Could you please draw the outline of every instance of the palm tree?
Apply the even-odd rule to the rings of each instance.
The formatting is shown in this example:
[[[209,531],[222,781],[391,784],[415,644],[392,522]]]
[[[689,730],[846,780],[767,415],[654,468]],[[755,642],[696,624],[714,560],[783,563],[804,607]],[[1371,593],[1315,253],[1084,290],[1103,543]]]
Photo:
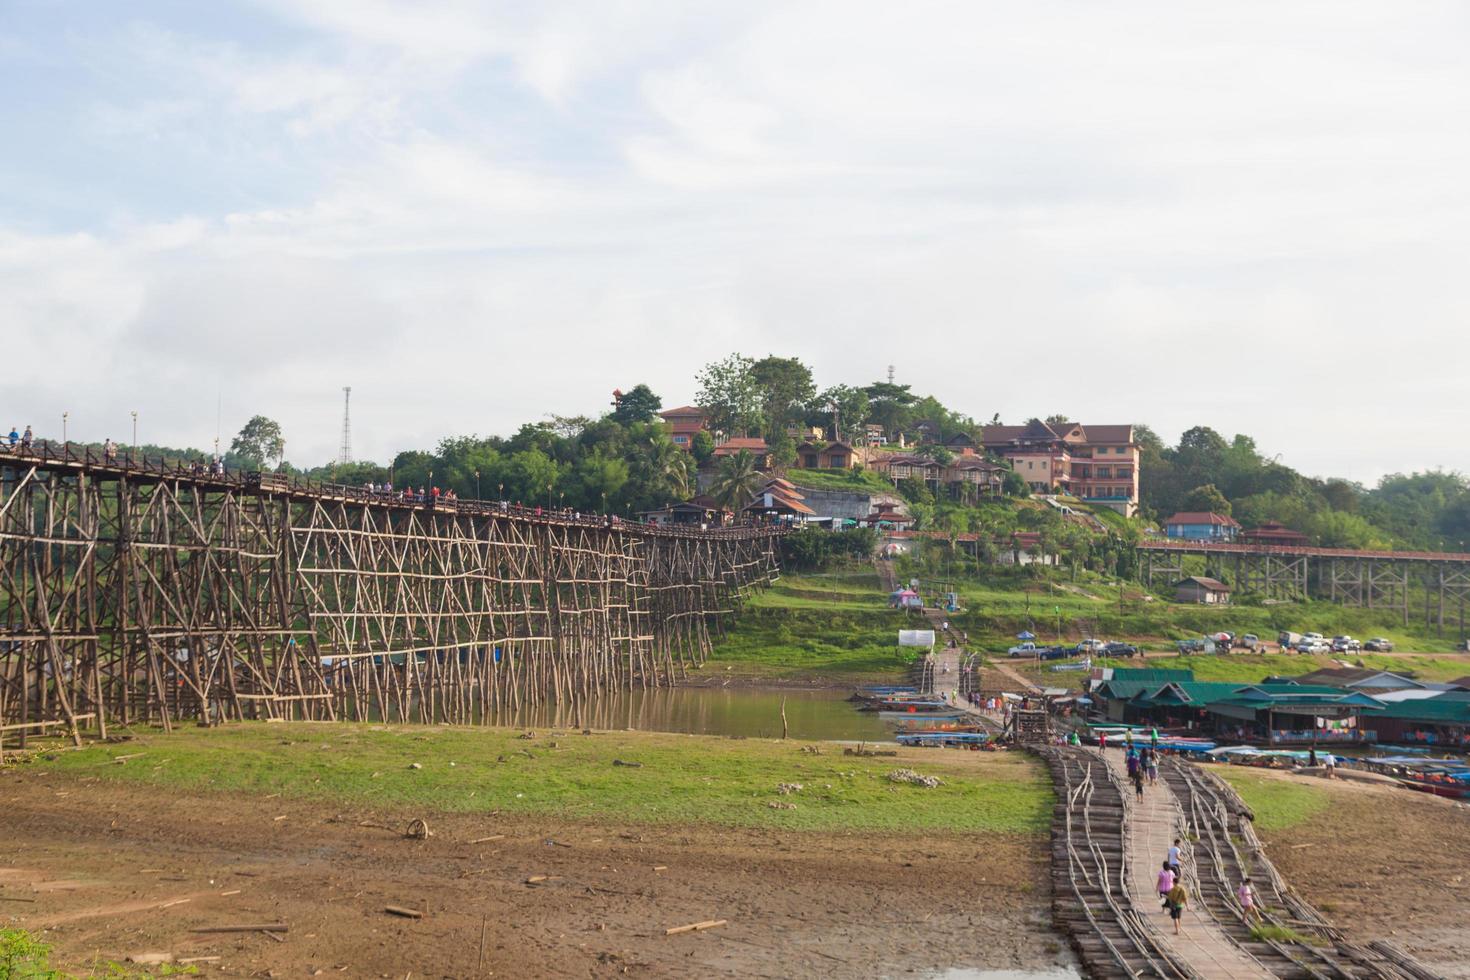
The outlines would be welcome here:
[[[761,483],[762,475],[757,467],[755,457],[748,450],[741,450],[734,455],[725,457],[721,460],[710,491],[715,500],[726,510],[737,511],[753,497]]]
[[[665,437],[656,437],[649,440],[643,447],[643,454],[645,463],[651,476],[665,479],[673,493],[682,499],[687,499],[690,494],[691,458],[690,454]]]

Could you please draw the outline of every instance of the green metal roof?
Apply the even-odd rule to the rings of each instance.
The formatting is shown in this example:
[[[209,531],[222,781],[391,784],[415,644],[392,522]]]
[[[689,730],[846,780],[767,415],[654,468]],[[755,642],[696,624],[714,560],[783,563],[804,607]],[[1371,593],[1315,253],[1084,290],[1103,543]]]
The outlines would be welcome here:
[[[1111,680],[1125,682],[1135,681],[1165,683],[1173,681],[1194,681],[1194,673],[1192,669],[1138,668],[1113,668]]]
[[[1458,698],[1447,699],[1439,697],[1401,701],[1390,703],[1377,717],[1436,723],[1470,724],[1470,701]]]

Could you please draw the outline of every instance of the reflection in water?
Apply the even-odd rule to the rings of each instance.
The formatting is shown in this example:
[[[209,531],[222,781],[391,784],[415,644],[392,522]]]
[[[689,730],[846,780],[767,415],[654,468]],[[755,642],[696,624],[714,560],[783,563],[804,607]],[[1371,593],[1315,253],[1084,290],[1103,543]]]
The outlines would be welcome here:
[[[890,740],[893,731],[873,713],[858,712],[841,691],[780,691],[727,688],[682,687],[647,691],[622,692],[579,705],[535,704],[513,711],[492,712],[487,720],[490,724],[526,728],[570,728],[621,729],[755,737],[781,737],[781,699],[786,700],[786,715],[791,738]]]

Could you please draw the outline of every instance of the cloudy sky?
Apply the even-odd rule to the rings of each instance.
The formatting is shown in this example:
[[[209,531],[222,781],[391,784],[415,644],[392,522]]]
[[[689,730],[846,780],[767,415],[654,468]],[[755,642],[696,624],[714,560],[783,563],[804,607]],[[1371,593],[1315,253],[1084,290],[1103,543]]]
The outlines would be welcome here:
[[[209,447],[220,405],[225,438],[254,412],[279,419],[295,463],[324,462],[337,452],[342,385],[352,385],[355,455],[379,460],[450,434],[511,432],[522,420],[604,410],[612,388],[647,381],[671,406],[691,400],[696,367],[733,350],[801,356],[824,384],[897,378],[980,418],[1066,413],[1085,422],[1148,422],[1168,439],[1194,423],[1254,434],[1262,448],[1309,472],[1372,481],[1385,472],[1439,466],[1470,470],[1470,441],[1453,435],[1466,417],[1470,130],[1469,7],[1453,2],[1024,3],[739,2],[271,0],[256,2],[0,2],[0,321],[5,337],[4,423],[56,434],[67,410],[74,439],[126,438],[134,409],[145,441]]]

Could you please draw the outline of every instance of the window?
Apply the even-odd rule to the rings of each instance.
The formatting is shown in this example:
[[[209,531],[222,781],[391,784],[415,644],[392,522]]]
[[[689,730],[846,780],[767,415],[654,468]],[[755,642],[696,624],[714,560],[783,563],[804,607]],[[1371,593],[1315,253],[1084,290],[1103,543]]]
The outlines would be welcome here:
[[[835,454],[830,457],[830,468],[845,468],[846,460],[844,456]]]

